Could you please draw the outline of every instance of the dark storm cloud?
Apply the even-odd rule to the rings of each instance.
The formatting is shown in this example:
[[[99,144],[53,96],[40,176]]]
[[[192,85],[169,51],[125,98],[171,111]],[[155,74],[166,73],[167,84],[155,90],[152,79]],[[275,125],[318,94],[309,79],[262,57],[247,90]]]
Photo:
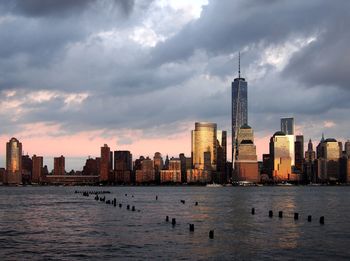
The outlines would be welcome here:
[[[350,33],[350,19],[346,18],[344,12],[338,20],[331,24],[330,28],[319,37],[317,41],[315,41],[292,57],[290,62],[283,72],[283,76],[288,77],[294,77],[301,81],[306,83],[307,86],[312,88],[316,85],[335,86],[350,90],[350,76],[349,72],[350,64],[350,51],[349,47]]]
[[[93,4],[97,2],[111,3],[119,6],[124,13],[128,14],[132,11],[134,4],[134,0],[115,0],[109,1],[87,0],[23,0],[12,0],[5,3],[6,7],[11,11],[18,14],[31,17],[59,16],[70,15],[75,15],[82,12],[87,8]]]
[[[301,0],[293,1],[259,1],[255,0],[245,1],[237,1],[223,0],[221,1],[210,1],[209,5],[205,7],[202,13],[201,18],[192,22],[181,30],[178,34],[166,41],[158,44],[153,53],[155,61],[160,63],[168,61],[186,59],[191,56],[196,49],[203,49],[214,55],[235,52],[247,45],[262,44],[266,46],[270,44],[277,44],[291,38],[312,36],[317,33],[321,33],[325,31],[333,30],[333,25],[340,20],[344,20],[340,23],[348,23],[347,12],[350,8],[350,2],[345,0],[329,1],[319,1],[315,0],[305,1]],[[346,25],[340,30],[338,30],[340,34],[346,29]],[[331,38],[326,40],[330,42],[334,42]],[[342,36],[338,34],[338,38]]]

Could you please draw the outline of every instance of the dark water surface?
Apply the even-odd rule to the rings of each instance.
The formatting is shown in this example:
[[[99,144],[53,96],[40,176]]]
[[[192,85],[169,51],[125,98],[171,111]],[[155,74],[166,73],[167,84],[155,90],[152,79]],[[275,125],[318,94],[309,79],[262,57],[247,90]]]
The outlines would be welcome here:
[[[326,260],[350,260],[350,187],[228,187],[218,188],[194,187],[0,187],[0,260],[173,260],[253,260],[298,260],[303,259]],[[74,194],[74,190],[109,190],[112,194],[106,194],[106,199],[117,198],[117,203],[124,203],[122,208],[95,201],[94,196],[84,197],[79,194]],[[165,221],[165,215],[176,218],[177,223],[175,227]],[[141,212],[133,212],[126,209],[127,204],[133,205]],[[209,239],[208,233],[212,228],[215,232],[215,239]],[[321,215],[325,216],[325,225],[320,225],[318,221]],[[195,224],[195,231],[190,233],[188,223]],[[293,212],[298,212],[300,217],[296,222],[293,218]],[[271,208],[274,212],[274,218],[268,218],[268,212]],[[281,220],[277,215],[279,210],[283,210],[284,216]],[[307,222],[307,215],[312,215],[313,219],[311,223]],[[256,215],[251,215],[251,207],[256,208]],[[187,204],[182,204],[179,200],[185,200]],[[193,205],[198,200],[199,206]]]

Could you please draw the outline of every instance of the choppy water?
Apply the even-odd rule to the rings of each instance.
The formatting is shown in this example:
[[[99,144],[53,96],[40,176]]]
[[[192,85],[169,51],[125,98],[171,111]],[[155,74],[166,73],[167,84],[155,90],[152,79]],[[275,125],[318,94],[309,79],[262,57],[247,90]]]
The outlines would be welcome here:
[[[147,260],[151,259],[166,260],[176,259],[181,260],[265,260],[289,260],[312,259],[320,260],[341,259],[350,260],[350,187],[251,187],[247,188],[235,187],[217,188],[195,187],[106,187],[99,188],[87,187],[0,187],[0,260],[114,260],[118,259]],[[79,194],[74,194],[74,190],[110,190],[112,194],[106,194],[106,199],[117,198],[117,203],[124,203],[122,208],[95,201],[93,196],[85,197]],[[176,218],[177,223],[175,227],[165,221],[165,215]],[[141,212],[133,212],[126,209],[127,204],[133,205]],[[208,233],[212,228],[215,232],[215,239],[209,239]],[[325,225],[320,225],[318,220],[321,215],[325,216]],[[279,209],[285,213],[281,220],[276,216]],[[299,212],[300,219],[296,221],[292,218],[294,212]],[[195,224],[195,231],[190,233],[188,223]],[[274,218],[268,218],[268,212],[271,208],[274,212]],[[306,219],[307,215],[313,215],[311,224]],[[251,215],[251,207],[256,208],[256,215]],[[179,200],[185,200],[187,204],[182,204]],[[198,200],[199,206],[193,205]]]

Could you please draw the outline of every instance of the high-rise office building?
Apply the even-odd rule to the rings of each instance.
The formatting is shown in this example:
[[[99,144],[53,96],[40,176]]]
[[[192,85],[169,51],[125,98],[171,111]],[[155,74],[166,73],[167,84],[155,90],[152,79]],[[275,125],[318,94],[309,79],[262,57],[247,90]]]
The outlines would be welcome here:
[[[248,89],[248,85],[244,78],[241,77],[240,68],[240,55],[239,57],[239,62],[238,79],[236,77],[232,83],[232,109],[231,107],[232,115],[232,163],[234,163],[236,155],[237,144],[236,140],[238,131],[241,126],[248,123],[248,95],[247,97]]]
[[[197,122],[195,124],[195,130],[192,130],[191,134],[192,138],[192,148],[191,146],[192,162],[193,168],[198,169],[205,169],[208,164],[209,159],[210,170],[216,170],[217,156],[217,126],[215,123]]]
[[[33,155],[32,160],[32,182],[35,183],[40,183],[43,175],[43,157],[39,156]]]
[[[339,180],[339,161],[341,157],[341,143],[337,142],[334,138],[330,138],[324,139],[324,136],[317,147],[317,176],[320,181],[334,181]]]
[[[181,181],[182,183],[186,183],[187,181],[187,170],[191,169],[192,163],[192,161],[190,157],[186,157],[184,153],[180,153],[179,156],[179,157],[181,164]]]
[[[291,173],[291,161],[289,145],[290,147],[290,141],[284,132],[278,131],[271,137],[270,142],[270,155],[272,175],[271,175],[275,181],[282,181],[289,180]],[[294,142],[293,145],[294,148]]]
[[[20,184],[22,181],[22,143],[20,143],[17,139],[13,137],[7,142],[6,147],[6,173],[4,183],[7,184]]]
[[[304,136],[302,135],[296,135],[295,144],[294,142],[295,151],[294,149],[295,167],[296,171],[300,174],[302,174],[304,170]]]
[[[153,160],[152,160],[147,157],[147,158],[142,160],[141,163],[141,169],[137,170],[136,171],[136,178],[135,178],[137,183],[153,183],[155,180],[155,176],[154,165]]]
[[[160,183],[160,178],[161,180],[160,173],[160,172],[163,168],[163,160],[162,156],[160,152],[156,152],[154,155],[153,160],[154,164],[155,178],[156,183]]]
[[[55,157],[54,160],[54,175],[58,175],[60,176],[65,175],[65,158],[62,154],[60,157]]]
[[[259,182],[259,176],[257,156],[256,151],[256,147],[254,144],[254,136],[253,129],[249,125],[245,124],[239,128],[237,135],[237,147],[235,165],[234,180],[239,181]]]
[[[105,182],[111,181],[110,178],[110,162],[109,164],[110,158],[110,149],[107,144],[103,144],[105,145],[102,147],[101,146],[101,150],[100,169],[100,181]]]
[[[215,174],[213,176],[213,182],[218,183],[226,183],[227,181],[226,165],[227,159],[227,133],[226,131],[218,130],[217,133],[217,166]]]
[[[129,183],[131,182],[132,164],[132,154],[128,151],[115,151],[114,154],[114,163],[115,181],[119,183]]]
[[[350,158],[350,140],[349,140],[345,142],[345,153],[348,158]]]
[[[31,157],[28,156],[30,155],[22,155],[22,183],[25,184],[29,184],[31,183],[32,171],[32,161]]]
[[[316,154],[314,150],[313,149],[313,145],[311,139],[310,139],[308,144],[308,148],[306,152],[305,153],[305,165],[306,181],[315,183],[317,182],[317,178],[315,174],[315,168],[314,163],[316,158]]]
[[[281,121],[281,130],[286,136],[289,141],[289,152],[291,159],[291,163],[293,167],[295,164],[295,152],[294,154],[295,133],[294,118],[282,118]]]

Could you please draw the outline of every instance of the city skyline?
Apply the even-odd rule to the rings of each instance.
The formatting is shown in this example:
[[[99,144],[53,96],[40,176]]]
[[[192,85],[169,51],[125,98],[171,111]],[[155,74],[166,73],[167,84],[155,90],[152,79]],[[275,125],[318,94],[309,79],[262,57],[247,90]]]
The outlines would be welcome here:
[[[243,1],[194,1],[190,3],[179,1],[130,2],[119,1],[100,3],[96,1],[78,1],[74,3],[56,3],[54,7],[37,5],[41,1],[33,1],[29,4],[13,1],[17,4],[0,3],[0,34],[5,41],[0,48],[0,114],[2,121],[0,128],[0,144],[4,144],[12,137],[18,138],[23,144],[24,154],[44,156],[44,164],[51,165],[55,156],[65,155],[67,169],[81,169],[87,156],[98,156],[100,147],[107,143],[113,150],[130,150],[136,158],[140,155],[151,156],[157,150],[164,155],[175,156],[182,152],[189,156],[191,149],[189,133],[196,121],[216,122],[219,129],[226,130],[228,137],[227,152],[231,151],[231,125],[230,121],[231,83],[237,76],[238,51],[242,56],[242,74],[249,83],[249,125],[253,127],[258,157],[267,152],[270,137],[279,127],[280,118],[293,116],[296,120],[295,134],[303,134],[306,142],[311,137],[315,147],[322,134],[344,142],[348,139],[349,124],[347,120],[350,112],[347,103],[350,96],[347,84],[349,76],[343,68],[348,68],[347,56],[348,22],[344,0],[341,5],[329,3],[310,2],[306,7],[302,2],[280,5],[274,2],[261,4],[254,2],[254,7]],[[5,167],[5,144],[0,149],[0,165]],[[252,12],[236,13],[236,17],[231,17],[232,12],[243,8]],[[274,12],[274,20],[267,19],[267,12]],[[225,19],[213,19],[219,12]],[[344,26],[338,26],[339,19],[344,20]],[[293,11],[293,17],[282,15]],[[271,32],[272,24],[279,25]]]

